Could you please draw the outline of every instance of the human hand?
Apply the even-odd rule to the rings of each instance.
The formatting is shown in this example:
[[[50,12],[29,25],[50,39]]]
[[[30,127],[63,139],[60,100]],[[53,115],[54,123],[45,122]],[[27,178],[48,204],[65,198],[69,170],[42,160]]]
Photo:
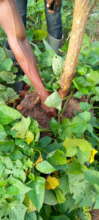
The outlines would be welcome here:
[[[56,8],[59,8],[61,4],[61,0],[46,0],[46,7],[47,7],[49,12],[51,13],[55,12]]]
[[[45,106],[45,103],[44,103],[47,98],[50,94],[46,89],[42,95],[42,93],[40,94],[41,104],[43,109],[48,115],[52,117],[52,116],[56,116],[56,110],[54,108],[50,107],[49,108],[46,104]]]

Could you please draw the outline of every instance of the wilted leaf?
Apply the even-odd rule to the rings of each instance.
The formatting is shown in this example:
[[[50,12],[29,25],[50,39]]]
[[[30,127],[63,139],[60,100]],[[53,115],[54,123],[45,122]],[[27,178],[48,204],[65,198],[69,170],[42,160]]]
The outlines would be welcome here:
[[[40,155],[36,161],[35,163],[37,166],[37,164],[42,162],[43,160],[41,153]]]

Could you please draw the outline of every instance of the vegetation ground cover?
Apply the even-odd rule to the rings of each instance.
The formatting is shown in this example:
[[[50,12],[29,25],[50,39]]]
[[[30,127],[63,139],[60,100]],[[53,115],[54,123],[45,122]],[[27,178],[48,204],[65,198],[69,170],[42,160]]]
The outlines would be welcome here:
[[[47,89],[53,93],[47,101],[47,105],[56,107],[58,113],[56,118],[46,119],[50,123],[45,127],[38,123],[34,118],[29,117],[25,117],[14,107],[22,105],[21,99],[23,98],[22,93],[17,94],[13,88],[13,84],[17,81],[23,80],[29,85],[28,90],[25,88],[25,94],[33,94],[33,88],[26,76],[20,75],[18,67],[14,65],[13,60],[9,58],[6,50],[3,46],[5,39],[4,33],[1,30],[0,37],[0,100],[0,219],[7,220],[36,220],[91,220],[90,210],[99,208],[99,135],[98,131],[99,127],[99,122],[98,118],[99,114],[98,108],[99,96],[99,47],[98,34],[94,26],[93,34],[91,31],[92,21],[97,25],[99,12],[97,11],[98,6],[93,10],[90,16],[83,43],[76,72],[76,76],[73,81],[69,95],[65,98],[63,104],[56,90],[59,90],[59,81],[64,61],[65,54],[68,47],[68,38],[65,42],[61,50],[63,56],[56,55],[54,51],[51,49],[46,40],[47,35],[44,10],[44,5],[43,1],[34,2],[29,0],[28,11],[27,34],[37,58],[41,76]],[[72,2],[68,1],[63,3],[63,22],[65,37],[71,28],[72,14]],[[33,105],[29,107],[32,112]],[[26,107],[23,102],[23,107]],[[38,106],[38,99],[36,104]]]

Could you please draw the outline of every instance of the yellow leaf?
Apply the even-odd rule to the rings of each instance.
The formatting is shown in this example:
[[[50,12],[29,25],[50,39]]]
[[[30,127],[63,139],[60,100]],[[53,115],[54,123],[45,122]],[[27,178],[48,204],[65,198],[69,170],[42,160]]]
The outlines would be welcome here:
[[[94,162],[95,155],[96,155],[98,151],[97,151],[94,149],[92,149],[90,158],[89,162],[92,163]]]
[[[37,211],[36,210],[36,208],[29,197],[26,195],[24,201],[25,206],[26,205],[29,212]]]
[[[56,177],[48,176],[47,180],[46,181],[46,189],[50,190],[51,188],[52,190],[58,187],[59,185],[59,181]]]
[[[25,138],[26,143],[28,144],[32,143],[32,142],[34,139],[34,135],[31,131],[27,131]]]
[[[78,138],[66,138],[63,144],[63,145],[65,148],[67,152],[67,153],[69,157],[69,152],[70,154],[73,153],[69,151],[71,150],[72,152],[73,148],[78,147],[79,147],[82,152],[91,152],[92,148],[91,142],[90,144],[87,140]]]
[[[28,203],[28,211],[31,212],[36,211],[36,208],[33,204],[31,200],[29,200]]]
[[[36,165],[41,162],[43,161],[42,155],[40,155],[35,163],[35,165]]]
[[[39,30],[35,30],[34,33],[33,37],[37,40],[41,40],[40,41],[47,37],[47,32],[41,29],[37,29]]]

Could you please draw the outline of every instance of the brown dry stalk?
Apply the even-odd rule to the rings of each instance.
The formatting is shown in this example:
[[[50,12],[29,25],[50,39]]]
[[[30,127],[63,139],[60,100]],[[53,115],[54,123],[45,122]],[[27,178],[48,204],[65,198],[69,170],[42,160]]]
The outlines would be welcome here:
[[[61,87],[60,92],[61,97],[64,97],[68,92],[71,85],[72,80],[75,74],[75,70],[77,65],[79,55],[82,42],[83,36],[85,29],[86,24],[89,13],[92,5],[91,6],[90,0],[75,0],[75,4],[74,8],[73,19],[72,29],[71,31],[69,45],[67,54],[65,62],[63,71],[60,82]]]

